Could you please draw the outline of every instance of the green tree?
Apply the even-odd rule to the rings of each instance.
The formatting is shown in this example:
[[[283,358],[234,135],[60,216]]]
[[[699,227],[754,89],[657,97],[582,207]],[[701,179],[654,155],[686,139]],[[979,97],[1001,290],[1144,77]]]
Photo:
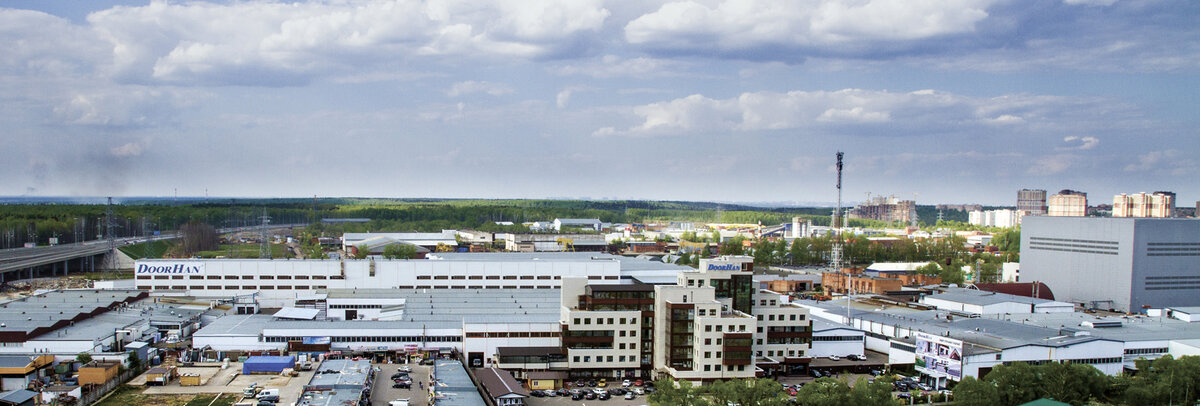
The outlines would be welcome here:
[[[127,357],[128,368],[135,371],[139,371],[141,368],[141,361],[136,352],[130,352]]]
[[[656,392],[648,397],[648,401],[653,405],[666,406],[706,406],[707,404],[703,397],[700,388],[695,386],[689,381],[676,381],[671,378],[662,379],[655,382]]]
[[[804,406],[839,406],[852,404],[848,400],[849,386],[843,381],[830,378],[819,378],[814,381],[803,386],[798,392],[796,398],[799,405]]]
[[[1000,395],[995,385],[987,381],[978,380],[969,376],[965,376],[954,388],[954,397],[956,405],[969,406],[991,406],[1000,404]]]
[[[730,404],[768,406],[782,406],[788,404],[788,398],[783,395],[782,386],[776,381],[772,379],[758,378],[760,379],[738,379],[716,382],[703,388],[704,393],[708,395],[714,405],[726,405]]]
[[[1007,365],[998,365],[982,379],[987,383],[991,383],[996,387],[999,394],[999,404],[1006,405],[1019,405],[1041,398],[1041,382],[1038,378],[1035,368],[1023,362],[1015,362]],[[956,396],[956,400],[965,398]]]
[[[848,396],[849,404],[856,405],[895,405],[895,401],[892,395],[893,386],[890,380],[880,379],[870,384],[865,378],[860,377],[850,391]]]
[[[412,259],[417,253],[416,247],[412,245],[403,243],[399,243],[388,245],[383,252],[383,257],[386,259]]]
[[[1050,362],[1038,366],[1038,374],[1043,397],[1071,404],[1083,404],[1093,399],[1101,398],[1109,382],[1109,378],[1097,369],[1088,364]]]
[[[355,246],[354,259],[366,259],[369,255],[369,249],[364,246]]]
[[[86,364],[92,361],[92,356],[88,353],[84,352],[80,352],[82,353],[77,354],[76,361],[82,364]]]

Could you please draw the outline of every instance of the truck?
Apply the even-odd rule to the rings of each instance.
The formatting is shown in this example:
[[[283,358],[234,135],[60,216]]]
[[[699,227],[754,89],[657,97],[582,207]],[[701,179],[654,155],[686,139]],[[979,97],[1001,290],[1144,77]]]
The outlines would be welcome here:
[[[253,382],[248,387],[244,388],[242,394],[243,398],[255,398],[261,389],[258,387],[257,382]]]
[[[387,406],[409,406],[409,399],[405,398],[401,398],[403,399],[398,399],[390,401]]]

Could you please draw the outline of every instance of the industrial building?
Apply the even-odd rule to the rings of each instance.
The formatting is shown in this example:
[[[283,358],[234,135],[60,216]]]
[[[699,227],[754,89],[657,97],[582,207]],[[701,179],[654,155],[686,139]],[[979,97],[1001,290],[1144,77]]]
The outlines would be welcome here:
[[[1146,306],[1153,308],[1187,306],[1200,306],[1200,224],[1200,220],[1186,219],[1050,217],[1036,216],[1025,219],[1021,237],[1021,277],[1023,281],[1044,283],[1054,290],[1056,300],[1080,304],[1091,308],[1112,309],[1124,312],[1140,312]]]
[[[229,298],[254,294],[264,307],[288,307],[299,297],[330,289],[549,289],[558,287],[563,277],[580,276],[594,283],[629,283],[640,278],[674,279],[675,274],[688,267],[641,259],[594,253],[435,253],[422,260],[345,259],[339,260],[272,260],[262,259],[240,260],[138,260],[135,265],[137,288],[155,293],[208,298]]]
[[[402,233],[343,233],[343,250],[349,252],[353,247],[366,246],[381,252],[384,246],[396,243],[404,243],[421,247],[427,250],[435,251],[439,245],[454,247],[458,245],[455,230],[444,230],[439,233],[418,233],[414,232]]]
[[[517,234],[511,233],[504,236],[505,250],[511,252],[602,252],[607,250],[608,244],[604,236],[599,234]]]
[[[910,222],[916,215],[916,203],[912,200],[903,200],[899,199],[894,196],[876,196],[868,199],[867,201],[856,206],[849,212],[848,218],[868,219],[877,220],[888,222]]]
[[[1074,305],[1070,303],[1060,302],[1044,299],[964,288],[946,288],[943,292],[921,297],[920,303],[935,307],[940,310],[958,312],[976,315],[1049,313],[1070,313],[1074,311]]]
[[[304,386],[300,397],[297,406],[354,406],[370,404],[370,392],[371,386],[374,381],[374,371],[369,360],[335,359],[326,359],[317,368],[318,373],[314,374],[308,384]]]
[[[968,214],[968,224],[990,227],[1011,228],[1021,223],[1021,212],[1017,210],[1007,209],[997,209],[999,210],[977,211],[973,211]]]

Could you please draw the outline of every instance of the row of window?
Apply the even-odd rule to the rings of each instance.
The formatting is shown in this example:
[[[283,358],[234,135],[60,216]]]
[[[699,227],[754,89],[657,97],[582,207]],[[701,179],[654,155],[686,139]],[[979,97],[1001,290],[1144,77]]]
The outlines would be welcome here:
[[[238,290],[271,290],[275,289],[284,290],[290,290],[327,289],[327,286],[323,285],[306,286],[306,285],[287,286],[283,285],[278,286],[266,285],[257,286],[255,285],[231,285],[217,286],[195,285],[188,286],[180,285],[156,285],[152,287],[155,290]]]
[[[799,351],[793,350],[786,350],[786,357],[804,357],[804,350]],[[785,356],[785,351],[783,350],[771,351],[773,350],[769,350],[765,352],[767,356]],[[756,356],[763,357],[763,351],[756,351]]]
[[[718,372],[722,371],[723,365],[718,364],[714,365],[709,365],[707,364],[703,366],[703,371],[707,372],[711,372],[713,371]],[[738,365],[734,366],[728,366],[727,370],[731,372],[734,371],[745,371],[745,365]]]
[[[1168,352],[1168,348],[1161,347],[1159,348],[1152,348],[1130,349],[1125,349],[1124,352],[1125,355],[1132,355],[1155,354],[1162,354]]]
[[[766,320],[766,321],[805,321],[805,315],[790,314],[788,319],[786,320],[783,314],[779,315],[777,318],[775,314],[768,314]],[[757,317],[758,321],[764,321],[764,315],[760,314]]]
[[[617,357],[611,356],[595,356],[595,362],[638,362],[638,356],[615,356]],[[573,356],[572,360],[576,363],[583,362],[592,362],[593,356],[583,355],[585,356]]]
[[[836,341],[863,341],[863,336],[814,336],[811,341],[821,341],[825,342]]]
[[[746,332],[746,325],[728,325],[727,332]],[[714,332],[714,325],[705,325],[705,332]],[[715,325],[715,332],[722,332],[723,325]]]
[[[610,317],[608,318],[574,318],[572,324],[577,325],[588,325],[593,324],[592,321],[595,320],[595,324],[600,325],[609,324],[607,325],[619,324],[623,325],[628,324],[637,324],[637,318],[631,318],[627,319],[623,318],[614,318]]]
[[[463,337],[457,336],[381,336],[377,337],[365,336],[356,336],[350,337],[334,336],[330,338],[331,342],[358,342],[381,343],[411,343],[434,342],[461,342]],[[263,342],[285,343],[291,341],[302,341],[303,337],[293,336],[289,337],[283,336],[264,336]]]
[[[292,280],[290,279],[305,280],[311,279],[315,280],[338,279],[345,279],[339,275],[254,275],[209,275],[205,276],[199,275],[189,275],[185,278],[191,280],[252,280],[256,279],[267,280]],[[181,280],[185,279],[184,275],[139,275],[136,279],[145,280]]]
[[[343,305],[329,305],[328,307],[331,309],[382,309],[384,305],[372,304],[345,304]]]
[[[560,337],[560,332],[468,332],[464,334],[468,338],[507,338],[511,337],[516,338],[521,338],[532,337],[536,338],[549,337]]]

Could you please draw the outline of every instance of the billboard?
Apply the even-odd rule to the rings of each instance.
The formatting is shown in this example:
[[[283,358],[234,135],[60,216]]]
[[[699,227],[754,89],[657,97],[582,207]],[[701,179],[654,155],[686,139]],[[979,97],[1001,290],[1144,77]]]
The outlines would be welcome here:
[[[155,261],[151,262],[140,262],[136,263],[135,270],[137,275],[176,274],[188,274],[195,275],[204,274],[205,270],[205,263],[197,261]]]
[[[311,345],[326,345],[331,344],[331,337],[313,337],[307,336],[302,338],[302,344]]]
[[[927,375],[936,376],[944,376],[956,381],[962,379],[962,368],[963,344],[961,340],[920,332],[915,332],[915,364],[917,371]]]

